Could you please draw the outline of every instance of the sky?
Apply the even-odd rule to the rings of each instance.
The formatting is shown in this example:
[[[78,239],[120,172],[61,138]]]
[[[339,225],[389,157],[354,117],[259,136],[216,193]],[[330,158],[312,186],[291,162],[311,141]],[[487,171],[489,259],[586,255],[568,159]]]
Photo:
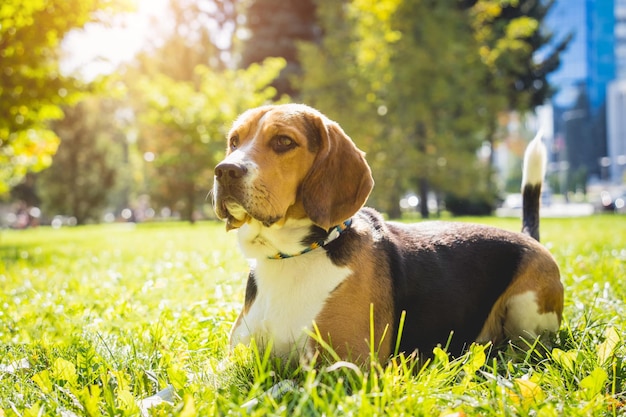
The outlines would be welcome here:
[[[99,75],[113,72],[120,63],[131,60],[151,36],[151,19],[164,17],[168,0],[137,0],[137,12],[120,15],[120,25],[113,27],[92,23],[86,25],[84,29],[71,31],[62,42],[63,58],[61,62],[61,71],[66,74],[71,74],[77,72],[86,80],[90,80]]]

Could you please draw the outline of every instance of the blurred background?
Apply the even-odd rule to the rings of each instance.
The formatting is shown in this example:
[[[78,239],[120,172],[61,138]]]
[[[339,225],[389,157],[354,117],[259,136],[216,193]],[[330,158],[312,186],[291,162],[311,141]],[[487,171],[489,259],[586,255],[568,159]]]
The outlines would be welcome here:
[[[367,155],[377,183],[368,203],[393,218],[451,215],[516,215],[520,205],[521,160],[526,143],[541,129],[550,154],[543,204],[548,215],[576,215],[625,210],[626,134],[626,0],[3,0],[0,10],[0,227],[24,228],[46,223],[58,227],[90,223],[171,220],[195,221],[214,218],[209,194],[213,180],[213,168],[224,155],[226,132],[237,115],[248,108],[271,102],[305,102],[337,121]]]

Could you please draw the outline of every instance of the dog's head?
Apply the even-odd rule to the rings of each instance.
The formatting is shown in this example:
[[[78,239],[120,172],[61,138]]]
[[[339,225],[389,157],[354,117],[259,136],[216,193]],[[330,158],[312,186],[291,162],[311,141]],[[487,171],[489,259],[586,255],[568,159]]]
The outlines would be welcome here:
[[[296,104],[264,106],[246,111],[235,122],[229,134],[226,158],[215,167],[214,198],[214,207],[218,217],[227,220],[227,228],[237,228],[254,219],[267,226],[284,223],[289,218],[308,218],[317,225],[327,230],[349,218],[364,204],[373,186],[371,172],[365,160],[364,155],[344,132],[339,125],[308,106]]]

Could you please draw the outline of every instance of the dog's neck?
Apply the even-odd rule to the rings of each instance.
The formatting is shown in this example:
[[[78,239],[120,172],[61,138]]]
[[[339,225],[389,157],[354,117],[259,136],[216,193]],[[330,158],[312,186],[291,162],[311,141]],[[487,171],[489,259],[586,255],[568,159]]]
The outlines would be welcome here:
[[[351,225],[353,219],[349,219],[334,227],[327,233],[322,232],[311,241],[312,230],[315,230],[313,222],[308,219],[295,219],[287,220],[283,225],[266,227],[258,221],[252,220],[238,230],[238,234],[240,246],[246,257],[259,260],[263,259],[276,260],[298,257],[323,247],[340,237]]]
[[[271,259],[285,259],[294,257],[302,255],[311,251],[319,248],[324,247],[331,242],[337,239],[345,230],[349,228],[352,222],[352,219],[348,219],[342,223],[332,228],[325,239],[318,240],[310,244],[305,248],[298,252],[291,254],[284,253],[279,251],[274,255],[267,258]]]

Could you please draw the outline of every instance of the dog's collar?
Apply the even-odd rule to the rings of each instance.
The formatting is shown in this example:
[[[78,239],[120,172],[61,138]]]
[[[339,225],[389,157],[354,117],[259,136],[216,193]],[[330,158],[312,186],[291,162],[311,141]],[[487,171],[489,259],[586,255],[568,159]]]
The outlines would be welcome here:
[[[268,256],[268,259],[283,259],[295,257],[309,252],[315,249],[326,246],[326,245],[340,237],[340,236],[345,230],[349,228],[352,222],[352,219],[348,219],[342,223],[332,228],[328,235],[327,235],[326,239],[314,242],[300,252],[293,254],[288,254],[281,252],[279,252],[272,256]]]

